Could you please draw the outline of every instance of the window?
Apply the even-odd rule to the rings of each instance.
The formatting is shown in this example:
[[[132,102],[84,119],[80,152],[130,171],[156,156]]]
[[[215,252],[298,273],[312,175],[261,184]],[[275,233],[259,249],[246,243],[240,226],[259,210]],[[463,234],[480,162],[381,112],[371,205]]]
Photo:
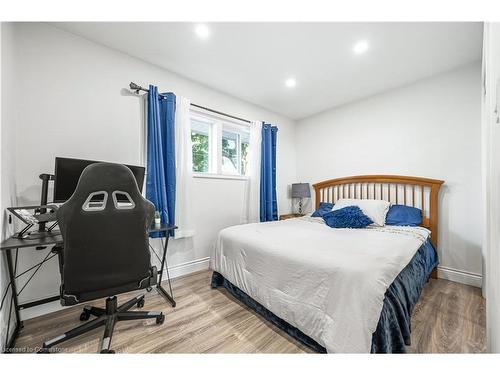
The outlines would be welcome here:
[[[249,140],[248,128],[246,131],[223,124],[222,129],[222,174],[232,174],[245,175],[246,173],[247,160]]]
[[[191,118],[191,132],[193,159],[193,172],[200,174],[234,176],[245,176],[247,168],[249,139],[249,127],[238,122],[224,118],[201,114],[193,111]]]

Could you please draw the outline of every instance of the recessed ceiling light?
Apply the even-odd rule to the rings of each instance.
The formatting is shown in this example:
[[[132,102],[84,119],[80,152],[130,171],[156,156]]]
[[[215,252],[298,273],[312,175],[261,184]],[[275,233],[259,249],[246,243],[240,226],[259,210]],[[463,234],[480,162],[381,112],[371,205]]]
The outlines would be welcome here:
[[[285,82],[286,87],[292,88],[296,86],[297,83],[295,79],[293,78],[288,78]]]
[[[204,40],[208,38],[210,35],[210,29],[204,24],[198,24],[195,28],[195,32],[199,38]]]
[[[369,47],[368,42],[365,40],[361,40],[356,43],[353,48],[353,52],[356,54],[361,54],[367,51]]]

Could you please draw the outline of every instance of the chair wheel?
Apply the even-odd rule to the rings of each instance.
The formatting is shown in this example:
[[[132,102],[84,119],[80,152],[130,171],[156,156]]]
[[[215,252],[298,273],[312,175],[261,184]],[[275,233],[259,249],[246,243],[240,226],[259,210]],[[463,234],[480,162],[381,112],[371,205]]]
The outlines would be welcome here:
[[[143,308],[145,304],[144,298],[143,298],[139,300],[138,301],[136,305],[137,305],[137,308]]]
[[[151,287],[147,287],[146,290],[148,292],[150,292],[154,289]]]
[[[160,325],[164,323],[165,319],[165,315],[163,315],[163,312],[162,314],[156,317],[156,324]]]
[[[89,320],[90,316],[91,316],[90,312],[89,312],[85,310],[81,313],[80,317],[80,321],[85,321]]]
[[[115,354],[115,351],[110,349],[104,349],[99,352],[102,354]]]

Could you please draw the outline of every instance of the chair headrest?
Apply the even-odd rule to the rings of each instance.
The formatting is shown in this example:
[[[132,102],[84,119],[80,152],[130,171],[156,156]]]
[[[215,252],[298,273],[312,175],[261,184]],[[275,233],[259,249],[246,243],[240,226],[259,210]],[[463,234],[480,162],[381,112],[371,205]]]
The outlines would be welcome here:
[[[74,193],[70,200],[72,200],[76,198],[85,199],[92,193],[98,191],[105,191],[111,195],[113,191],[123,191],[128,193],[133,198],[141,195],[135,178],[131,170],[127,167],[121,164],[109,163],[95,163],[88,166],[83,170]]]

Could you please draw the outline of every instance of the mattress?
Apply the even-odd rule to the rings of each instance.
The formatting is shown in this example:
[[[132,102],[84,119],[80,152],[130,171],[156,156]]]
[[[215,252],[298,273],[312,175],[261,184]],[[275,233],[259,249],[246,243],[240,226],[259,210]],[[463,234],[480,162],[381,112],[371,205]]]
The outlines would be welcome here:
[[[221,231],[212,257],[212,268],[231,284],[265,309],[328,351],[334,353],[365,353],[373,351],[401,351],[401,342],[408,343],[410,334],[403,334],[400,326],[399,332],[385,331],[390,324],[380,326],[379,322],[393,323],[394,314],[382,313],[388,301],[387,296],[396,280],[409,265],[428,241],[429,231],[419,227],[371,227],[363,229],[331,229],[320,219],[305,217],[277,222],[249,224],[231,227]],[[426,265],[421,262],[422,274],[414,288],[418,293],[413,302],[395,300],[409,315],[430,271],[434,265],[430,257]],[[397,334],[394,345],[383,340],[376,340],[376,331],[386,337]]]

